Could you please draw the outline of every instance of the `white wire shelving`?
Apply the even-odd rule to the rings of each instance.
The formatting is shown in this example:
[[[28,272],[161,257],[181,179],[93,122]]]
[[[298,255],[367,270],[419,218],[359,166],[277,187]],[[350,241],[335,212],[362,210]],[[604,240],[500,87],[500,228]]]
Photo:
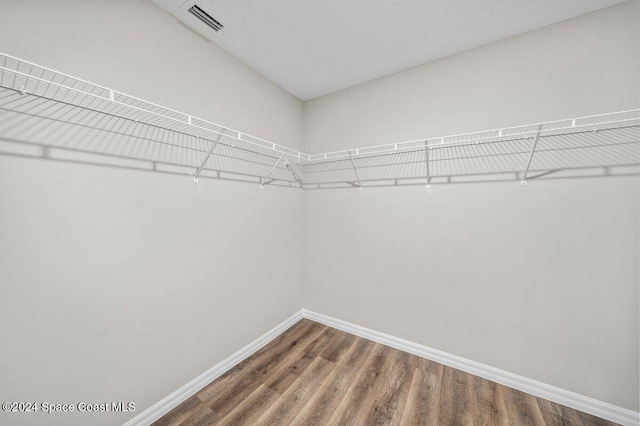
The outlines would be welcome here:
[[[84,162],[107,164],[137,168],[192,175],[195,183],[202,177],[230,179],[308,189],[389,185],[447,183],[463,177],[506,176],[525,185],[529,179],[544,177],[561,170],[608,169],[612,167],[637,167],[640,163],[640,109],[457,135],[424,139],[310,155],[171,109],[8,55],[0,53],[0,142],[30,146],[34,152],[26,155],[52,158],[51,152],[56,151],[58,159],[78,159],[81,154]]]

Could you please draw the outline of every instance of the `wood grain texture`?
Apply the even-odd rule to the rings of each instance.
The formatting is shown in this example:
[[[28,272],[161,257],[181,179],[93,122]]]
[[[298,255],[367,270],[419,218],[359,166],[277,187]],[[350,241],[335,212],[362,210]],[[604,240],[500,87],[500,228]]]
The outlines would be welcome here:
[[[312,396],[308,403],[304,406],[293,420],[292,425],[303,426],[309,426],[329,424],[329,420],[340,403],[345,399],[345,395],[358,371],[369,355],[374,344],[374,342],[362,339],[357,339],[346,354],[343,362],[338,364],[330,376],[321,389]]]
[[[437,420],[439,413],[438,396],[439,394],[438,389],[440,385],[440,377],[419,368],[415,368],[411,384],[409,388],[406,405],[404,407],[400,421],[401,426],[407,426],[419,424],[437,424]]]
[[[307,320],[303,319],[263,348],[191,397],[156,422],[156,426],[227,425],[336,425],[402,425],[559,425],[612,426],[612,423],[449,367]]]
[[[367,361],[360,370],[343,399],[334,412],[328,423],[338,425],[355,424],[366,416],[375,396],[373,389],[388,358],[385,355],[385,346],[376,343]]]
[[[280,396],[277,392],[264,385],[261,385],[243,401],[227,414],[225,417],[215,424],[222,426],[230,426],[240,424],[253,424],[277,401]]]
[[[328,376],[335,367],[334,363],[321,357],[316,357],[307,371],[301,375],[291,387],[257,420],[256,425],[290,425],[297,414],[308,401],[316,390],[327,380]]]

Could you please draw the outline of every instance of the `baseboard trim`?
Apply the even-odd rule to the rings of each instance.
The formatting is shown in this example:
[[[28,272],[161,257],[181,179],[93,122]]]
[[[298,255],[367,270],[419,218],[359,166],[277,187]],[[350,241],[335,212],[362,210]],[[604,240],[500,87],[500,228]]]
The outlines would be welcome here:
[[[200,390],[208,384],[238,364],[252,355],[303,318],[303,310],[296,313],[260,337],[216,365],[138,415],[124,424],[123,426],[146,426],[150,425]]]
[[[171,394],[127,422],[122,426],[146,426],[150,425],[211,382],[256,352],[285,331],[301,319],[305,318],[346,332],[361,337],[440,363],[516,389],[625,426],[640,426],[640,413],[623,408],[530,379],[435,349],[309,310],[302,309],[263,335]]]
[[[640,413],[626,409],[572,392],[473,361],[409,341],[315,312],[304,309],[302,313],[303,317],[346,332],[361,337],[437,362],[516,389],[595,416],[626,426],[638,426],[640,422]]]

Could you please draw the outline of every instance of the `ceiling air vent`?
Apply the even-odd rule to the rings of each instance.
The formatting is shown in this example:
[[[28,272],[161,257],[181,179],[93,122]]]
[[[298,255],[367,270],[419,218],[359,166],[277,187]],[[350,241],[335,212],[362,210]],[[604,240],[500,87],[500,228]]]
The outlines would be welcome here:
[[[214,18],[197,5],[195,3],[187,10],[212,29],[217,32],[221,31],[225,26],[220,22]]]

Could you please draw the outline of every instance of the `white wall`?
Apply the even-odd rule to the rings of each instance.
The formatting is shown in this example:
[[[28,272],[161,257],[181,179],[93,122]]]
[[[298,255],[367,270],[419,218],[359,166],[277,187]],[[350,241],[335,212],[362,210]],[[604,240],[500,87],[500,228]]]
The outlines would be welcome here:
[[[638,411],[638,179],[621,177],[536,181],[523,188],[516,183],[436,186],[429,196],[423,188],[348,190],[300,192],[276,187],[258,191],[254,185],[207,180],[194,187],[189,177],[0,155],[0,400],[66,402],[134,401],[139,413],[302,307],[303,264],[306,259],[305,307]],[[306,103],[300,102],[225,52],[190,32],[151,2],[15,2],[0,2],[0,50],[295,148],[313,152],[485,129],[638,107],[638,3],[628,3],[436,62]],[[133,415],[10,415],[1,413],[0,424],[120,424]]]
[[[639,343],[639,184],[637,176],[535,180],[523,188],[518,182],[435,185],[429,195],[423,186],[413,187],[322,190],[305,192],[306,272],[306,308],[394,335],[623,407],[638,411]],[[638,1],[633,1],[428,64],[305,103],[305,151],[310,153],[416,139],[636,108],[638,104]]]
[[[303,252],[303,197],[300,191],[269,186],[260,192],[257,185],[205,179],[193,186],[191,177],[0,155],[0,401],[32,401],[60,403],[123,401],[136,403],[136,412],[127,414],[0,414],[1,424],[24,425],[111,425],[120,424],[149,407],[299,310],[302,306]],[[302,103],[227,53],[190,32],[152,2],[63,1],[53,2],[0,1],[0,50],[137,96],[293,147],[299,147],[302,136]]]

